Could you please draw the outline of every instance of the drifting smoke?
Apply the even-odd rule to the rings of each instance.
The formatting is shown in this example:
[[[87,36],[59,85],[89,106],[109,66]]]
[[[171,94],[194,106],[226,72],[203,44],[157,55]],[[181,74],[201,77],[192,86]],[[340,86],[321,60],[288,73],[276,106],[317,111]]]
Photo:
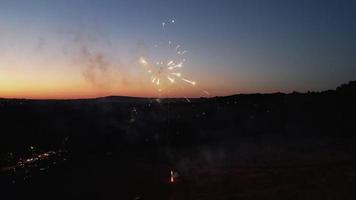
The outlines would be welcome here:
[[[103,91],[112,94],[123,89],[128,92],[130,89],[145,88],[145,84],[141,84],[140,74],[138,74],[134,66],[138,64],[136,59],[138,52],[144,51],[143,42],[142,42],[132,51],[126,55],[123,49],[120,49],[121,44],[110,41],[110,37],[102,34],[95,34],[95,31],[89,31],[85,32],[81,31],[74,31],[66,34],[66,38],[70,37],[68,44],[64,46],[63,53],[64,51],[66,57],[70,56],[75,65],[82,69],[80,72],[84,80],[90,85],[99,91]],[[125,59],[122,61],[123,54],[125,54]],[[88,32],[91,34],[85,34]]]
[[[82,51],[83,60],[86,68],[84,70],[82,74],[86,81],[87,81],[93,85],[100,88],[104,87],[105,88],[110,86],[113,80],[112,74],[113,72],[113,68],[112,64],[108,61],[104,54],[100,53],[94,53],[90,52],[87,48],[83,48]]]
[[[62,32],[61,34],[63,42],[62,47],[62,54],[65,60],[69,59],[72,65],[79,69],[79,75],[81,75],[84,81],[98,91],[109,92],[115,91],[122,86],[126,86],[130,82],[126,79],[129,77],[126,72],[126,65],[121,62],[120,57],[120,49],[118,48],[120,45],[111,43],[109,36],[95,30],[89,29],[87,30],[85,27],[80,30],[76,28]]]

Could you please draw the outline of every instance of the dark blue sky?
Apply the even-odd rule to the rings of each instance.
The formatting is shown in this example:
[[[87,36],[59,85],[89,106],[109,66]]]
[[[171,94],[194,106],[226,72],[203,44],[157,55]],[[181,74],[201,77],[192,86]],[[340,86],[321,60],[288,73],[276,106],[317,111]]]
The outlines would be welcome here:
[[[63,0],[59,1],[41,0],[1,0],[0,5],[0,49],[3,53],[0,57],[0,78],[8,77],[10,73],[25,73],[17,78],[25,82],[28,71],[34,76],[71,73],[81,73],[73,68],[72,58],[67,53],[76,52],[77,46],[89,48],[94,52],[103,52],[111,63],[121,62],[121,76],[135,77],[136,70],[132,60],[140,53],[149,54],[150,46],[167,36],[162,36],[161,25],[163,21],[175,20],[175,25],[169,28],[169,37],[178,42],[189,51],[186,72],[204,88],[216,94],[226,94],[244,92],[301,91],[331,89],[342,83],[356,79],[356,1],[306,0],[291,1],[287,0],[257,0],[213,1],[205,0],[155,1],[121,0],[115,1]],[[49,66],[48,62],[58,58],[58,63]],[[77,77],[73,76],[64,81],[72,81]],[[39,46],[41,51],[33,51],[34,47]],[[7,84],[10,85],[11,79],[7,78]],[[64,78],[53,76],[55,80]]]

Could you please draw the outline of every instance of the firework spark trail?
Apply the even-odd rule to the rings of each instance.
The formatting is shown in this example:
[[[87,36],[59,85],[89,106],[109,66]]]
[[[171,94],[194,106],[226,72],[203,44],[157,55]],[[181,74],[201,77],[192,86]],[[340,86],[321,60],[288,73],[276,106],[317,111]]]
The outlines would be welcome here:
[[[170,77],[171,76],[167,76],[167,79],[172,83],[176,82],[175,81],[175,79]]]
[[[202,90],[206,95],[210,95],[210,93],[208,91],[204,90]]]
[[[182,51],[178,51],[177,54],[182,55],[183,55],[188,52],[185,50]]]
[[[184,78],[182,78],[182,80],[194,86],[195,84],[196,86],[196,82],[194,81],[189,80]]]
[[[181,77],[181,73],[171,73],[169,74],[174,75],[178,77]]]
[[[140,57],[139,62],[144,65],[148,65],[147,61],[142,57]]]
[[[189,103],[191,103],[190,99],[185,96],[185,100]]]

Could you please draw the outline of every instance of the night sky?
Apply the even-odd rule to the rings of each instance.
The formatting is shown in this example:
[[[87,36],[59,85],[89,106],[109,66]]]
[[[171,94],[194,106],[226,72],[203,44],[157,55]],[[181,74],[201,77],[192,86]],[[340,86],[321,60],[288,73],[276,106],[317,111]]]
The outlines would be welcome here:
[[[291,1],[287,0],[247,0],[221,1],[203,0],[157,1],[120,0],[116,1],[102,0],[95,1],[83,0],[0,0],[0,97],[31,98],[81,98],[111,95],[146,96],[185,96],[189,97],[225,95],[237,93],[311,91],[333,89],[340,84],[356,79],[356,1],[306,0]],[[153,78],[138,61],[142,56],[152,60],[167,56],[167,52],[159,45],[169,40],[187,51],[184,65],[181,70],[184,77],[196,83],[196,86],[183,81],[170,86],[166,85],[163,91],[158,91],[156,85],[151,83]],[[164,21],[167,25],[162,27]]]

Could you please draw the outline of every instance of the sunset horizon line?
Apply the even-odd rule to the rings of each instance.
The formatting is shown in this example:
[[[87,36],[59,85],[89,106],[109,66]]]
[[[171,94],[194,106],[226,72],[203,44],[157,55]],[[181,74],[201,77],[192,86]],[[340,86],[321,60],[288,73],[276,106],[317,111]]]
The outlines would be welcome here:
[[[7,96],[0,96],[0,100],[93,100],[98,99],[113,98],[117,97],[122,98],[126,98],[149,99],[198,99],[205,98],[226,97],[240,95],[267,94],[265,95],[272,94],[284,94],[303,93],[301,94],[310,93],[319,93],[329,91],[334,91],[340,86],[351,83],[356,81],[351,80],[340,84],[332,88],[320,90],[306,90],[302,91],[294,90],[289,90],[288,92],[278,91],[269,91],[263,92],[259,91],[255,92],[235,92],[222,95],[216,95],[210,94],[212,95],[190,96],[174,96],[176,95],[168,96],[162,96],[156,95],[158,96],[141,95],[143,96],[137,95],[121,95],[117,94],[99,95],[95,96],[87,95],[89,96],[69,97],[29,97]]]

